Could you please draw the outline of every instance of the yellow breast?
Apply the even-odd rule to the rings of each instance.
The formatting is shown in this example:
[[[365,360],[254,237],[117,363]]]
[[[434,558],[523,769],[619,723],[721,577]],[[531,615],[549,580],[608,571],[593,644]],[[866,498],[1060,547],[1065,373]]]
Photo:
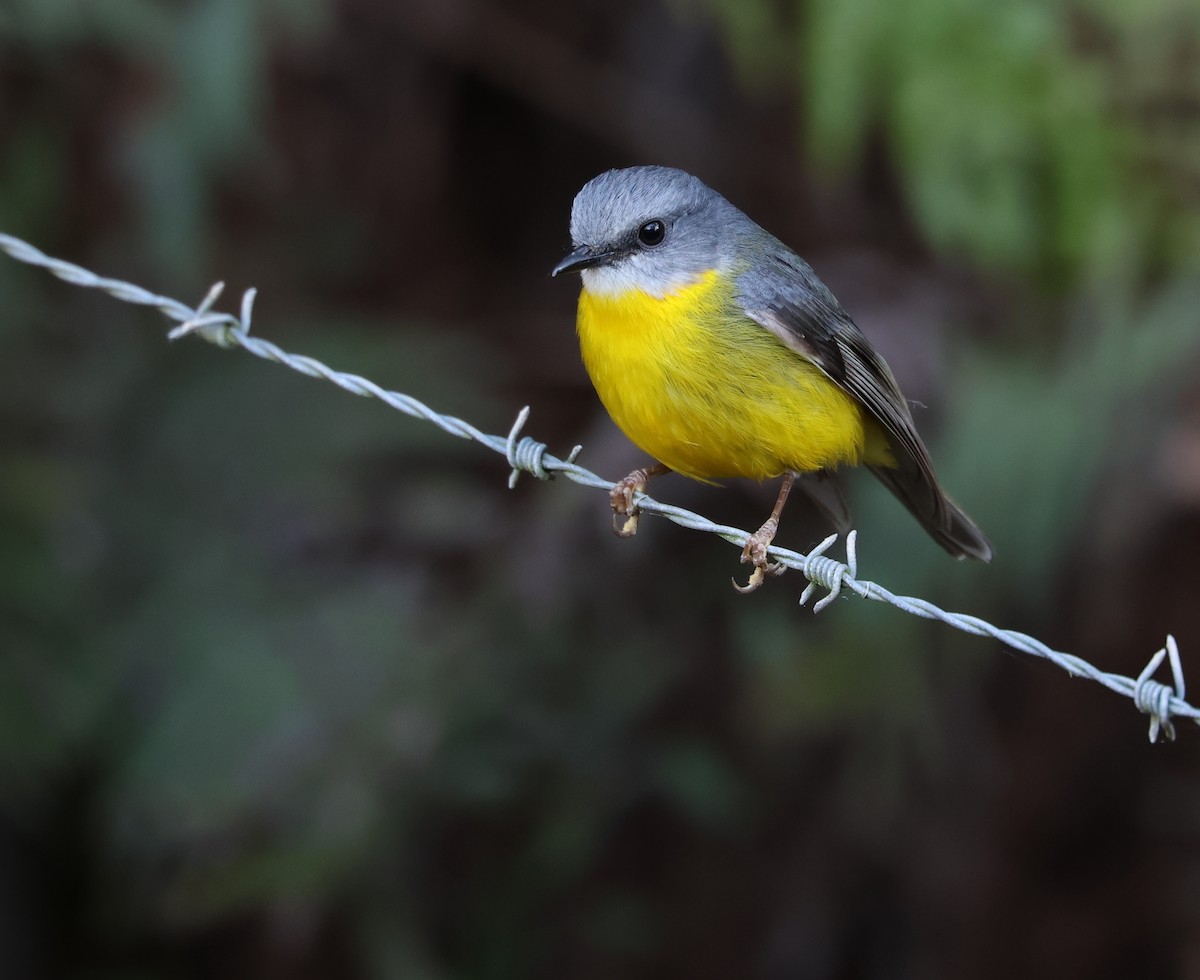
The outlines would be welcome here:
[[[583,361],[600,398],[613,420],[638,447],[677,472],[698,479],[729,477],[769,478],[790,470],[801,472],[860,462],[864,443],[864,413],[859,404],[808,361],[787,348],[766,329],[740,313],[733,302],[732,283],[713,270],[697,283],[661,299],[635,289],[617,296],[581,292],[577,324]]]

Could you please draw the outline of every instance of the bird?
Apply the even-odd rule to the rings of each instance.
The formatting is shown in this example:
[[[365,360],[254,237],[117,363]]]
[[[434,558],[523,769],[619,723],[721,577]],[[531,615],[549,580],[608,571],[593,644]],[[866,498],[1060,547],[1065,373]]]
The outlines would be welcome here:
[[[899,499],[935,542],[954,557],[990,561],[994,550],[983,532],[942,489],[909,407],[890,368],[807,262],[697,177],[664,165],[610,169],[587,182],[574,198],[570,220],[571,251],[553,268],[551,276],[577,271],[581,278],[576,324],[583,365],[606,411],[626,436],[655,462],[634,470],[611,489],[615,531],[625,537],[637,530],[636,499],[653,477],[672,471],[706,483],[723,479],[782,480],[774,508],[765,523],[747,540],[740,560],[754,569],[742,592],[752,591],[781,568],[767,557],[789,495],[799,476],[825,477],[843,466],[864,465]]]

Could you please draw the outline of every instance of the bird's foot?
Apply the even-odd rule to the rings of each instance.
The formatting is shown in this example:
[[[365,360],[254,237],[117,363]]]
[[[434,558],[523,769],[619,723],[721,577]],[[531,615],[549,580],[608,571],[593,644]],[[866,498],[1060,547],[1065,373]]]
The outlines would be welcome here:
[[[613,486],[610,492],[610,500],[613,513],[613,530],[619,537],[626,538],[634,536],[637,531],[640,513],[634,502],[635,495],[643,493],[651,474],[645,469],[637,469]]]
[[[754,591],[762,585],[767,575],[780,575],[786,568],[781,562],[769,562],[767,550],[776,535],[779,524],[778,519],[772,517],[765,522],[760,529],[748,538],[741,557],[741,562],[753,564],[753,570],[746,585],[741,586],[734,582],[734,589],[740,593],[746,594]]]

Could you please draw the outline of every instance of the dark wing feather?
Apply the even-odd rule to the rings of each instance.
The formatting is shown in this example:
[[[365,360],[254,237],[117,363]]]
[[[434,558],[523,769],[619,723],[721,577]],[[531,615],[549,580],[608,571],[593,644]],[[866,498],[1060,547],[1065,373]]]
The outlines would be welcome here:
[[[749,316],[766,328],[788,347],[820,368],[828,377],[860,402],[882,427],[895,460],[895,467],[869,466],[873,473],[900,499],[939,544],[956,557],[965,555],[988,561],[993,553],[989,542],[971,520],[942,490],[927,450],[917,432],[908,405],[890,369],[808,265],[791,252],[775,253],[765,269],[762,264],[739,277],[741,298]]]

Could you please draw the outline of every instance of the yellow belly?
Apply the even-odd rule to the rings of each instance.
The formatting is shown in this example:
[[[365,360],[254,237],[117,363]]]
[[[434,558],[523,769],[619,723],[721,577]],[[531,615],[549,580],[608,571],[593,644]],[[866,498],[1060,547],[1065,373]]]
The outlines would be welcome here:
[[[636,290],[615,297],[581,292],[577,324],[583,361],[601,401],[617,425],[642,450],[681,474],[700,479],[728,477],[770,478],[789,470],[804,472],[862,461],[865,437],[878,435],[878,426],[865,423],[862,406],[808,361],[784,346],[766,328],[743,316],[728,317],[720,312],[732,305],[730,286],[713,271],[695,284],[661,300]]]

